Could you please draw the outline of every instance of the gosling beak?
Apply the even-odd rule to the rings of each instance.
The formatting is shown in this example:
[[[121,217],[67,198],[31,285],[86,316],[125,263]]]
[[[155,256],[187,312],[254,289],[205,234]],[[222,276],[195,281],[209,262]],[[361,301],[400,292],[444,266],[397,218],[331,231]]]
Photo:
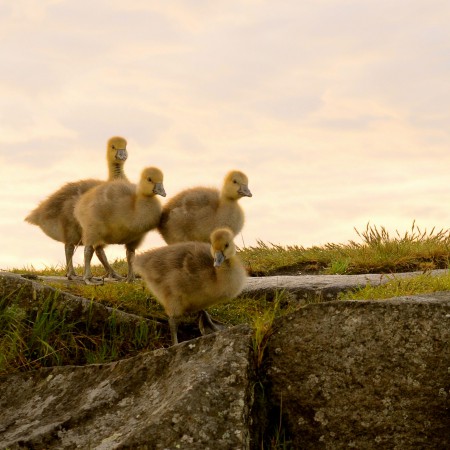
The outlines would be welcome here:
[[[238,194],[240,194],[242,196],[252,197],[252,194],[247,185],[241,184],[239,190],[238,189]]]
[[[126,161],[128,154],[126,149],[117,149],[116,155],[115,156],[116,160],[122,161]]]
[[[216,251],[215,253],[214,260],[214,267],[218,267],[224,262],[225,258],[224,253],[220,251]]]
[[[164,188],[163,183],[155,183],[155,185],[153,191],[155,194],[160,195],[164,197],[166,196],[166,193]]]

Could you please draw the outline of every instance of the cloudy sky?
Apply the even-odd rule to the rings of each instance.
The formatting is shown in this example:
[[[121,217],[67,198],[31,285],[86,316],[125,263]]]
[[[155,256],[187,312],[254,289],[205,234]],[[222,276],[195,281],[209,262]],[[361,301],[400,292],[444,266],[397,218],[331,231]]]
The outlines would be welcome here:
[[[22,220],[40,201],[70,180],[106,177],[105,148],[108,137],[122,134],[128,141],[129,158],[124,168],[129,178],[136,181],[143,166],[156,165],[164,171],[167,196],[194,185],[220,186],[226,171],[235,168],[247,172],[254,197],[241,199],[247,222],[237,244],[254,245],[258,239],[268,243],[310,246],[359,240],[353,228],[364,229],[367,222],[393,230],[406,231],[415,219],[421,228],[450,227],[450,2],[446,0],[124,0],[17,0],[10,2],[0,0],[0,169],[1,173],[0,220],[0,269],[64,264],[63,245],[48,238],[40,229]],[[163,244],[156,232],[149,233],[141,250]],[[111,260],[125,255],[121,246],[109,246],[106,252]],[[82,251],[77,251],[76,263],[82,262]]]

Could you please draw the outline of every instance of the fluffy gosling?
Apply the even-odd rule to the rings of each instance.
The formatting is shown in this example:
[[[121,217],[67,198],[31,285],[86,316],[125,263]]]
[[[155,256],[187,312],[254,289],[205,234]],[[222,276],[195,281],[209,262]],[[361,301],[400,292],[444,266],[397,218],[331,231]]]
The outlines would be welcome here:
[[[82,244],[82,233],[80,225],[74,216],[74,207],[81,195],[105,181],[94,179],[86,179],[67,183],[39,204],[24,220],[30,223],[39,226],[43,232],[53,239],[65,243],[66,275],[69,280],[78,278],[73,266],[73,257],[76,246]],[[126,147],[128,142],[123,138],[116,136],[108,139],[106,155],[110,182],[115,179],[127,180],[123,168],[128,156]],[[103,249],[99,249],[97,256],[107,272],[107,277],[121,279],[120,275],[115,272],[108,262]]]
[[[253,197],[248,187],[248,177],[240,171],[231,171],[226,175],[221,192],[215,188],[197,187],[185,190],[172,197],[164,206],[158,230],[168,244],[189,241],[196,241],[209,242],[210,235],[213,230],[220,227],[229,227],[235,236],[240,232],[244,224],[244,213],[237,201],[244,196]]]
[[[90,264],[94,251],[102,250],[107,244],[124,244],[126,248],[126,254],[128,265],[128,272],[127,281],[131,283],[134,279],[133,262],[136,249],[140,244],[146,233],[158,225],[161,213],[161,205],[156,195],[166,196],[163,184],[163,173],[158,168],[151,167],[143,169],[139,184],[135,185],[124,181],[114,181],[97,186],[86,193],[80,198],[75,207],[74,214],[82,228],[82,238],[85,246],[84,259],[85,266],[83,278],[86,284],[101,284],[92,279],[91,268]]]
[[[141,275],[148,288],[155,296],[158,302],[163,306],[168,317],[173,345],[178,343],[177,330],[177,321],[184,313],[201,311],[210,306],[231,299],[240,293],[246,280],[246,272],[240,260],[236,254],[236,249],[233,240],[233,232],[227,228],[219,228],[212,232],[210,238],[210,244],[199,242],[188,242],[175,244],[149,251],[136,256],[134,266],[137,273]]]

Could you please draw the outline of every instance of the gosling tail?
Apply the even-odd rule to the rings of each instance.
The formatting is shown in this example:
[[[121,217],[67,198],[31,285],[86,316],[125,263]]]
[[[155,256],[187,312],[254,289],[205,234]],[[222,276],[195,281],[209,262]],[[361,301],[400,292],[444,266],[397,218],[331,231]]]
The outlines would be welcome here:
[[[39,211],[33,210],[24,220],[30,224],[39,225],[40,221],[40,216],[38,212]]]

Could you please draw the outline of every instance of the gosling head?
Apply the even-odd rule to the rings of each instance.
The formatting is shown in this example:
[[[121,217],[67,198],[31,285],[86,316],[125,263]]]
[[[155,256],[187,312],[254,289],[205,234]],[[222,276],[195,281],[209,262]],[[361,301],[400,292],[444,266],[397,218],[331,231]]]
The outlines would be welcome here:
[[[126,160],[128,156],[127,149],[127,142],[124,138],[117,136],[110,138],[107,143],[107,149],[108,159],[113,162],[117,164],[123,164]]]
[[[230,258],[236,254],[236,249],[233,240],[234,236],[231,230],[227,228],[221,228],[214,230],[211,234],[210,238],[211,244],[211,254],[214,260],[214,267],[218,267],[226,260]]]
[[[236,200],[240,198],[245,196],[252,197],[252,194],[248,187],[248,178],[243,172],[237,171],[230,171],[226,176],[224,180],[223,190],[222,191],[225,196],[230,199]]]
[[[161,195],[161,196],[165,197],[166,195],[163,184],[163,174],[161,170],[155,167],[147,167],[142,171],[140,180],[138,188],[139,193],[145,196]]]

